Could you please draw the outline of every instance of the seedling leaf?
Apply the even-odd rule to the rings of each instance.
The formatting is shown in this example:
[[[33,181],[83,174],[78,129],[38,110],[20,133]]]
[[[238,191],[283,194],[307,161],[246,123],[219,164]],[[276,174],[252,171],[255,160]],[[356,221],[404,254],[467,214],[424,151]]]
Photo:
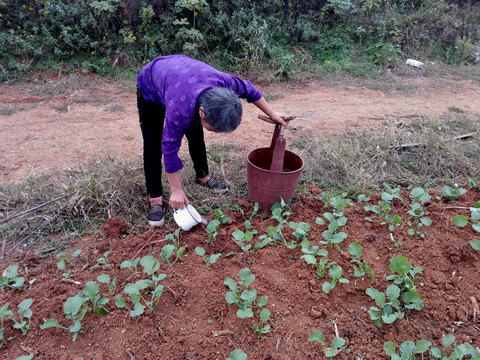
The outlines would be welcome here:
[[[400,294],[400,289],[398,286],[394,285],[391,285],[387,288],[386,293],[386,294],[389,300],[391,300],[391,301],[398,298]]]
[[[337,337],[332,340],[332,347],[336,349],[338,349],[344,346],[345,344],[345,339],[338,337]]]
[[[470,243],[471,247],[475,250],[480,251],[480,240],[479,240],[473,239],[475,240],[471,240]]]
[[[389,341],[383,345],[383,348],[386,354],[390,356],[392,356],[396,354],[396,346],[393,342]]]
[[[80,295],[76,295],[67,299],[63,306],[64,311],[66,315],[66,317],[70,319],[78,313],[80,309],[83,304],[83,299]]]
[[[419,220],[426,226],[431,226],[432,222],[430,218],[428,217],[424,217]]]
[[[309,340],[312,341],[317,341],[321,343],[323,345],[325,344],[324,339],[323,333],[317,330],[316,331],[309,335]]]
[[[254,316],[251,308],[247,308],[243,310],[241,309],[239,309],[236,314],[237,316],[238,317],[243,319],[244,318],[249,318]]]
[[[227,292],[225,295],[226,302],[229,304],[234,304],[237,298],[236,294],[233,292]]]
[[[242,298],[240,299],[250,302],[254,302],[257,297],[257,290],[255,289],[250,289],[252,290],[247,290],[243,291],[240,297]]]
[[[400,345],[400,350],[401,354],[407,353],[405,354],[410,354],[414,351],[415,347],[415,343],[411,341],[406,341]]]
[[[81,321],[79,320],[74,320],[72,325],[69,327],[69,331],[73,333],[78,333],[81,329]]]
[[[442,342],[443,347],[447,348],[448,347],[455,341],[455,336],[451,334],[447,334],[443,337]]]
[[[153,275],[153,273],[159,269],[160,265],[153,255],[150,254],[145,256],[140,260],[140,264],[144,267],[144,272],[148,275]]]
[[[169,263],[168,259],[170,258],[173,253],[174,249],[175,251],[175,246],[172,244],[168,244],[163,247],[160,255],[163,260],[168,263]]]
[[[228,286],[230,290],[231,290],[236,293],[237,291],[238,293],[238,287],[234,280],[230,278],[226,278],[224,281],[224,285]]]
[[[144,308],[145,308],[141,303],[137,302],[134,305],[134,310],[130,311],[130,316],[133,317],[139,316],[143,314],[144,312]]]
[[[268,301],[266,296],[263,296],[258,300],[257,305],[259,308],[265,306],[267,304],[267,300]]]
[[[29,360],[33,359],[34,354],[32,352],[32,354],[20,356],[15,359],[16,360]]]
[[[271,313],[267,308],[264,308],[260,313],[260,320],[263,322],[265,322],[269,320]]]
[[[55,319],[54,318],[50,318],[45,321],[44,324],[40,325],[40,329],[46,329],[51,328],[62,327],[60,323]]]
[[[200,256],[202,257],[205,256],[206,251],[205,250],[203,247],[196,247],[195,249],[195,253],[196,253]]]
[[[468,223],[468,219],[466,216],[462,215],[456,215],[452,220],[454,224],[458,227],[465,227]]]
[[[27,299],[25,299],[18,305],[19,309],[20,312],[24,314],[22,315],[30,319],[31,315],[31,310],[29,309],[33,302],[33,299],[29,298]],[[30,314],[30,316],[26,316],[29,314]]]
[[[99,290],[99,284],[94,281],[89,281],[85,284],[84,291],[83,289],[84,294],[90,298],[91,298],[98,294]]]
[[[247,359],[247,355],[243,350],[239,349],[236,349],[230,353],[230,355],[229,360],[245,360]]]
[[[116,306],[119,308],[124,308],[126,307],[126,303],[122,296],[119,294],[118,293],[115,297],[114,301]]]
[[[362,255],[362,249],[361,245],[356,242],[352,242],[349,246],[349,253],[353,256],[357,258],[360,258]]]
[[[111,283],[110,282],[110,276],[107,274],[102,274],[98,276],[97,279],[100,283],[107,284]]]
[[[322,286],[322,290],[327,294],[331,293],[329,292],[335,287],[329,282],[324,282]]]
[[[431,345],[431,342],[430,342],[426,340],[421,340],[416,343],[414,351],[415,354],[419,354],[427,352]]]

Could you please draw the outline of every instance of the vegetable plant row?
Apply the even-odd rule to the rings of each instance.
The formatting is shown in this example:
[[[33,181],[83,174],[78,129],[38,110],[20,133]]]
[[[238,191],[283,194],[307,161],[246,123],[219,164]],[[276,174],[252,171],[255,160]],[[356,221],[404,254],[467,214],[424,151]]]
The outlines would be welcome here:
[[[330,196],[318,189],[292,203],[281,200],[268,212],[261,212],[256,204],[245,204],[215,209],[208,224],[188,232],[168,228],[139,256],[131,257],[141,245],[138,240],[130,252],[125,244],[130,238],[143,239],[152,231],[145,229],[115,240],[101,238],[103,249],[89,247],[88,241],[77,242],[78,246],[57,252],[54,258],[42,260],[45,276],[34,276],[22,262],[11,264],[4,262],[0,282],[2,301],[0,312],[0,345],[12,359],[47,358],[52,355],[46,349],[22,355],[15,344],[34,343],[50,334],[62,339],[67,335],[72,346],[80,341],[83,345],[93,337],[92,323],[108,323],[110,318],[140,328],[151,327],[152,323],[134,319],[151,318],[160,337],[174,332],[174,313],[190,302],[206,304],[204,309],[189,307],[199,316],[208,316],[207,325],[233,326],[239,333],[221,331],[234,337],[224,344],[222,354],[210,354],[211,358],[236,359],[256,358],[253,348],[257,347],[266,354],[272,349],[296,356],[315,353],[314,358],[457,359],[479,359],[480,328],[474,324],[480,317],[476,295],[469,293],[473,310],[460,320],[451,318],[450,324],[432,329],[441,320],[431,313],[433,304],[444,302],[440,295],[434,300],[428,281],[433,281],[446,294],[452,287],[431,277],[432,263],[420,254],[428,252],[436,225],[446,226],[452,234],[460,233],[465,243],[461,245],[460,257],[468,260],[469,269],[480,269],[480,206],[477,180],[472,178],[467,187],[445,186],[439,191],[417,187],[406,192],[387,184],[380,194],[360,194],[353,201],[345,194]],[[61,284],[63,291],[55,307],[44,306],[45,298],[57,298],[56,286],[50,284],[51,294],[36,290],[42,283]],[[261,264],[276,256],[280,264],[272,278],[266,277],[267,268]],[[286,318],[303,318],[308,318],[298,331],[292,323],[288,331],[282,331]],[[357,326],[373,336],[370,341],[376,347],[362,346],[360,331],[353,333]],[[474,283],[467,284],[458,279],[456,287],[479,286],[478,275],[469,274]],[[185,290],[189,276],[196,280],[197,273],[209,279],[191,283],[192,290]],[[303,350],[289,345],[292,334],[304,344]],[[453,269],[458,269],[456,254],[446,255]],[[409,326],[417,321],[416,330],[407,334],[399,330]],[[282,282],[290,282],[285,295],[275,289],[284,286]],[[191,351],[205,355],[207,345]],[[460,326],[466,329],[460,337],[454,330]],[[289,285],[304,295],[288,293]],[[381,333],[383,342],[378,344],[373,340]],[[453,305],[451,312],[454,318],[459,310]],[[421,322],[432,324],[423,329]],[[291,277],[290,269],[298,275]]]

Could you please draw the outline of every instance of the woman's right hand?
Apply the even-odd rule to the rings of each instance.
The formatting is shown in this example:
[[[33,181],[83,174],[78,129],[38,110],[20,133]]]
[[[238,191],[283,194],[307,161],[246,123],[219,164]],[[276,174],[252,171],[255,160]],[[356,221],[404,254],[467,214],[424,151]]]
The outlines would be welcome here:
[[[179,189],[180,190],[176,190],[172,191],[169,201],[169,205],[174,209],[182,209],[187,205],[189,204],[188,200],[183,190]]]

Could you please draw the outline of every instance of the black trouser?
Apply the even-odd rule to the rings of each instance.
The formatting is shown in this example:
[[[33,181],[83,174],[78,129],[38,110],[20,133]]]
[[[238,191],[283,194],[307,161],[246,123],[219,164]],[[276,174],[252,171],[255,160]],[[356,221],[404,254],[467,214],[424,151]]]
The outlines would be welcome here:
[[[143,137],[143,150],[144,168],[147,191],[151,198],[159,197],[163,195],[163,191],[161,178],[162,172],[162,149],[161,145],[165,119],[165,107],[145,100],[137,90],[137,106],[139,114],[140,125]],[[192,160],[197,178],[202,178],[207,176],[209,172],[204,137],[203,126],[199,123],[188,128],[185,134],[188,141],[189,152]]]

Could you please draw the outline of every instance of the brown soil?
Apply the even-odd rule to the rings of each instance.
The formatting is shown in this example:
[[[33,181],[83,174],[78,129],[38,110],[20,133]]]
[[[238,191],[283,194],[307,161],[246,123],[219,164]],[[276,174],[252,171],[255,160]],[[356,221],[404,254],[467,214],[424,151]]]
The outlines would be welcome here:
[[[231,220],[221,227],[213,246],[206,244],[207,235],[205,225],[199,225],[189,232],[180,232],[179,244],[187,247],[184,257],[171,267],[163,264],[157,273],[168,274],[164,281],[165,291],[153,313],[148,310],[141,317],[130,317],[128,310],[115,308],[114,297],[120,293],[128,300],[123,290],[125,285],[147,277],[140,272],[132,277],[129,269],[120,270],[121,262],[153,253],[159,260],[162,247],[170,242],[164,238],[176,229],[172,225],[156,230],[139,227],[127,236],[122,219],[111,219],[104,225],[104,234],[76,240],[71,249],[82,249],[74,267],[67,266],[72,276],[63,278],[54,257],[40,258],[28,250],[15,260],[9,259],[0,263],[1,269],[12,263],[20,264],[20,275],[35,282],[22,291],[1,291],[2,302],[10,302],[12,311],[25,298],[33,298],[32,328],[25,337],[13,328],[11,319],[5,322],[5,338],[16,337],[1,348],[4,359],[13,359],[27,353],[35,353],[35,359],[224,359],[237,347],[248,353],[248,359],[324,359],[320,343],[309,341],[308,336],[316,330],[323,333],[329,344],[337,331],[352,353],[337,355],[339,359],[386,359],[382,346],[388,340],[398,345],[407,340],[417,341],[423,339],[440,346],[442,336],[448,333],[455,335],[458,344],[466,342],[480,347],[479,288],[480,252],[472,250],[468,242],[479,235],[470,227],[458,228],[452,224],[452,216],[461,213],[469,216],[469,211],[450,208],[454,206],[470,206],[480,199],[478,191],[471,190],[458,201],[444,205],[433,199],[426,206],[434,225],[424,229],[425,239],[419,240],[407,234],[406,209],[401,203],[394,206],[394,212],[402,216],[403,226],[394,231],[395,239],[402,238],[403,242],[399,250],[394,247],[387,228],[377,220],[371,223],[363,219],[368,215],[358,203],[346,210],[348,222],[345,228],[348,237],[340,246],[341,252],[327,245],[329,261],[334,261],[343,268],[343,274],[351,283],[336,286],[328,296],[322,290],[322,285],[328,278],[317,279],[313,268],[302,259],[300,247],[288,249],[281,243],[252,252],[242,252],[231,235],[235,229],[244,230],[244,218],[239,211],[226,211]],[[383,292],[393,282],[384,280],[391,272],[388,267],[390,258],[403,254],[415,266],[424,266],[416,286],[425,306],[422,311],[406,310],[404,318],[378,329],[366,311],[375,304],[364,291],[371,286]],[[81,291],[86,282],[103,273],[116,277],[116,289],[110,293],[104,284],[100,291],[111,300],[105,307],[111,312],[104,317],[89,311],[82,322],[83,331],[74,343],[68,329],[38,329],[45,320],[54,317],[67,328],[72,323],[63,315],[63,302]],[[231,278],[238,282],[238,271],[246,266],[257,276],[251,286],[268,299],[267,307],[271,312],[270,323],[272,330],[260,340],[251,326],[259,319],[241,319],[236,316],[237,307],[226,304],[224,278]],[[314,224],[317,216],[330,209],[318,198],[300,197],[292,206],[290,221],[311,223],[309,237],[312,244],[321,239],[326,226]],[[376,278],[375,282],[368,277],[354,277],[348,246],[354,240],[364,248],[362,257],[370,265]],[[207,255],[221,253],[225,255],[209,268],[194,251],[197,246],[205,247]],[[276,220],[254,216],[251,225],[261,234],[266,234],[268,226],[277,224]],[[107,250],[110,268],[90,269]],[[247,218],[252,214],[252,206],[244,199],[237,199]],[[293,242],[292,229],[287,227],[283,232],[288,243]],[[311,187],[312,192],[318,194],[318,189]],[[370,203],[379,201],[377,196]]]
[[[340,251],[328,246],[329,258],[343,268],[343,275],[351,282],[336,286],[328,296],[322,290],[322,284],[329,278],[316,279],[314,269],[303,260],[300,246],[290,250],[282,243],[251,252],[242,252],[231,236],[236,229],[244,230],[244,222],[252,213],[252,206],[244,199],[236,199],[243,212],[225,210],[231,220],[221,227],[213,246],[207,245],[206,225],[199,225],[189,232],[180,232],[179,244],[187,247],[184,257],[172,266],[162,265],[158,273],[165,273],[165,291],[153,313],[148,310],[140,317],[130,317],[128,310],[115,308],[114,295],[122,294],[126,283],[145,278],[141,271],[130,278],[130,269],[119,270],[122,261],[153,254],[159,259],[162,247],[172,241],[165,238],[176,229],[171,223],[157,230],[137,226],[130,234],[123,219],[110,219],[105,223],[102,234],[77,239],[69,251],[82,250],[68,278],[57,268],[55,254],[35,255],[33,249],[18,249],[11,257],[0,261],[0,270],[17,263],[26,283],[36,280],[21,291],[0,291],[0,305],[8,301],[16,316],[17,305],[25,298],[33,298],[31,330],[24,337],[8,318],[5,322],[5,338],[12,338],[0,350],[3,359],[12,359],[33,352],[38,359],[227,359],[233,349],[242,348],[250,359],[323,359],[322,346],[307,339],[314,330],[321,331],[329,345],[336,335],[344,338],[350,353],[337,355],[338,359],[387,359],[382,347],[387,340],[399,345],[406,340],[417,341],[423,339],[441,347],[441,337],[448,333],[456,335],[456,345],[466,342],[480,348],[479,293],[480,252],[473,250],[467,242],[480,236],[469,226],[458,228],[452,224],[452,217],[458,214],[470,215],[468,210],[452,207],[469,207],[480,200],[479,189],[473,189],[453,203],[442,204],[433,196],[426,206],[433,226],[423,228],[426,237],[422,241],[407,234],[407,206],[395,202],[392,212],[402,216],[402,226],[395,230],[395,239],[403,238],[401,248],[395,248],[387,228],[376,219],[372,223],[363,219],[370,215],[357,203],[346,209],[347,223],[344,230],[348,236],[340,246]],[[90,156],[106,151],[119,156],[131,157],[141,153],[140,135],[135,112],[135,96],[130,92],[117,92],[115,84],[103,84],[59,96],[28,95],[33,85],[2,85],[0,92],[2,107],[28,108],[9,116],[1,116],[0,167],[6,181],[19,181],[28,176],[76,167]],[[294,91],[267,90],[284,94],[282,98],[271,102],[276,109],[292,114],[315,110],[315,116],[299,122],[289,136],[322,136],[352,128],[374,128],[389,119],[402,121],[417,116],[438,116],[454,108],[475,114],[480,114],[480,87],[468,81],[434,87],[426,80],[407,80],[417,84],[416,92],[407,94],[375,91],[362,88],[329,88],[316,83]],[[364,291],[371,286],[383,292],[392,283],[384,278],[391,274],[388,261],[399,254],[405,255],[414,266],[423,266],[423,271],[416,284],[425,306],[422,311],[406,310],[404,318],[379,328],[370,320],[367,310],[376,304]],[[89,311],[82,321],[82,332],[74,343],[68,329],[39,329],[46,319],[55,318],[66,327],[72,325],[63,312],[64,301],[82,291],[86,281],[95,280],[102,272],[116,278],[116,288],[112,293],[102,284],[101,290],[110,300],[106,307],[110,312],[104,317]],[[260,296],[267,296],[272,330],[259,340],[252,327],[259,319],[241,319],[236,316],[236,306],[226,304],[224,278],[231,278],[238,282],[238,271],[246,266],[257,276],[252,285]],[[208,141],[235,141],[253,148],[270,142],[269,125],[257,120],[258,111],[251,105],[245,107],[244,121],[239,130],[228,136],[210,133]],[[320,241],[326,226],[314,223],[319,214],[333,210],[318,197],[320,190],[311,186],[312,197],[299,197],[293,204],[289,222],[308,222],[311,226],[308,236],[312,244]],[[375,274],[375,283],[368,277],[354,277],[348,246],[354,240],[363,247],[363,256]],[[251,218],[252,227],[259,232],[253,242],[278,223],[268,214]],[[208,255],[222,252],[223,256],[209,268],[194,250],[198,246],[204,247]],[[110,104],[96,105],[68,101],[81,96],[114,99]],[[91,268],[106,251],[112,268]],[[113,104],[123,104],[126,108],[120,112],[104,111]],[[286,227],[283,232],[288,243],[294,242],[291,228]],[[372,197],[369,204],[378,203],[379,197]]]

